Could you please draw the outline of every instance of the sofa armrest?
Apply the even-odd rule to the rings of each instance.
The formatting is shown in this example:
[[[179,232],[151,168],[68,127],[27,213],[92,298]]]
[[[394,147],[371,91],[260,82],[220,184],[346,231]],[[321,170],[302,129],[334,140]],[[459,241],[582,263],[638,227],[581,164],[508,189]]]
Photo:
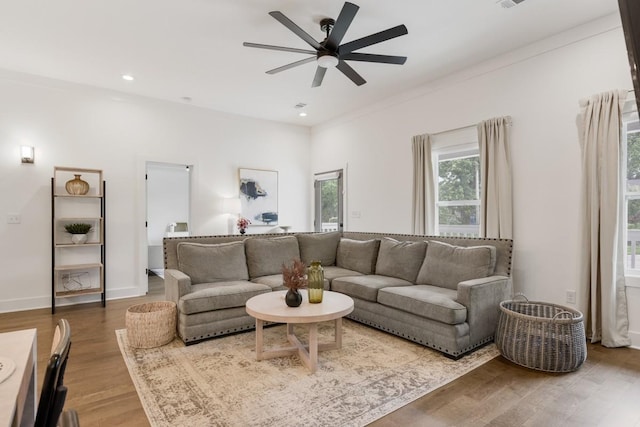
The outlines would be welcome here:
[[[165,297],[168,301],[172,301],[178,304],[180,298],[185,295],[191,292],[191,278],[179,270],[171,269],[164,269]]]
[[[469,324],[470,338],[472,342],[476,342],[494,335],[497,324],[500,302],[508,299],[512,294],[512,278],[503,276],[491,276],[489,277],[459,282],[457,292],[457,302],[463,305],[467,308],[467,323]]]

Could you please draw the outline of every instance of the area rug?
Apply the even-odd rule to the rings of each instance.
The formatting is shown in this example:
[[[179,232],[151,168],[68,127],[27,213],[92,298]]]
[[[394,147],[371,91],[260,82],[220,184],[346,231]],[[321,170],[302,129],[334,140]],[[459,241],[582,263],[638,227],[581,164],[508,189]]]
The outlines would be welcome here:
[[[116,330],[118,343],[146,413],[152,426],[363,426],[450,382],[499,355],[492,343],[456,361],[447,358],[438,352],[346,319],[343,324],[343,348],[319,353],[319,369],[312,375],[296,356],[285,357],[259,361],[255,361],[255,332],[247,332],[215,339],[188,346],[177,339],[165,346],[152,349],[135,349],[128,346],[126,330]],[[285,325],[265,328],[265,346],[286,346]],[[320,342],[333,340],[333,328],[331,323],[319,327]],[[295,332],[303,336],[303,327]]]

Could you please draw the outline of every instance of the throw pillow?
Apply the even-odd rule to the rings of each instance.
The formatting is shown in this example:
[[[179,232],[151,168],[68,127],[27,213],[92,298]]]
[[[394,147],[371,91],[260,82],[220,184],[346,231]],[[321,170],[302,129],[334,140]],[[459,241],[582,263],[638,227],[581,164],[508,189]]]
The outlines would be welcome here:
[[[463,247],[451,245],[446,243],[432,240],[428,242],[425,258],[415,283],[423,285],[433,285],[453,289],[457,289],[458,282],[474,279],[487,277],[493,274],[496,258],[496,250],[494,246],[483,246]]]
[[[178,269],[190,277],[192,284],[217,282],[239,280],[248,280],[249,277],[247,267],[245,255],[244,244],[242,241],[218,244],[204,244],[181,242],[177,246]]]
[[[327,233],[301,234],[297,235],[301,259],[308,267],[312,261],[319,261],[324,266],[333,266],[336,262],[336,258],[337,248],[340,241],[341,232],[329,232]]]
[[[337,255],[337,266],[342,268],[359,272],[363,274],[374,274],[375,268],[380,240],[375,239],[363,241],[341,238],[338,246]]]
[[[424,241],[399,241],[386,237],[381,240],[376,266],[376,274],[404,279],[413,283],[415,281],[422,264],[425,258],[425,252],[428,244]]]
[[[259,277],[281,273],[283,264],[289,265],[295,259],[300,258],[298,239],[294,236],[285,236],[287,237],[267,238],[252,237],[245,240],[245,245],[247,264],[250,278]]]

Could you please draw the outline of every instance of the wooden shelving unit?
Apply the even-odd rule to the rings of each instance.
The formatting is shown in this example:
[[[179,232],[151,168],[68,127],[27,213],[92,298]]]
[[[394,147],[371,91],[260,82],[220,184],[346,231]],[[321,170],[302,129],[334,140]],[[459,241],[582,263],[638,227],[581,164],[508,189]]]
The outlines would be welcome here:
[[[82,295],[101,294],[102,307],[106,306],[105,264],[106,260],[105,242],[106,184],[103,178],[102,170],[64,167],[55,166],[51,183],[51,226],[52,262],[52,314],[56,313],[56,298],[67,298]],[[65,225],[73,223],[87,223],[93,227],[88,234],[86,243],[74,244],[71,240],[71,235],[65,231]],[[76,175],[80,175],[89,185],[89,191],[83,195],[69,194],[65,188],[66,183]]]

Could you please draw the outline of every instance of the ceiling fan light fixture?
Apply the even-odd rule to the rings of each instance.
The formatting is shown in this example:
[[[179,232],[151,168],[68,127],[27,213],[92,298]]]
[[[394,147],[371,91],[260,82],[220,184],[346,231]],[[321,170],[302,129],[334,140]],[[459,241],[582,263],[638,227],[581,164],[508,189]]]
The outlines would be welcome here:
[[[337,57],[327,53],[321,56],[318,56],[317,61],[317,65],[324,68],[330,68],[334,67],[338,65],[339,61]]]

